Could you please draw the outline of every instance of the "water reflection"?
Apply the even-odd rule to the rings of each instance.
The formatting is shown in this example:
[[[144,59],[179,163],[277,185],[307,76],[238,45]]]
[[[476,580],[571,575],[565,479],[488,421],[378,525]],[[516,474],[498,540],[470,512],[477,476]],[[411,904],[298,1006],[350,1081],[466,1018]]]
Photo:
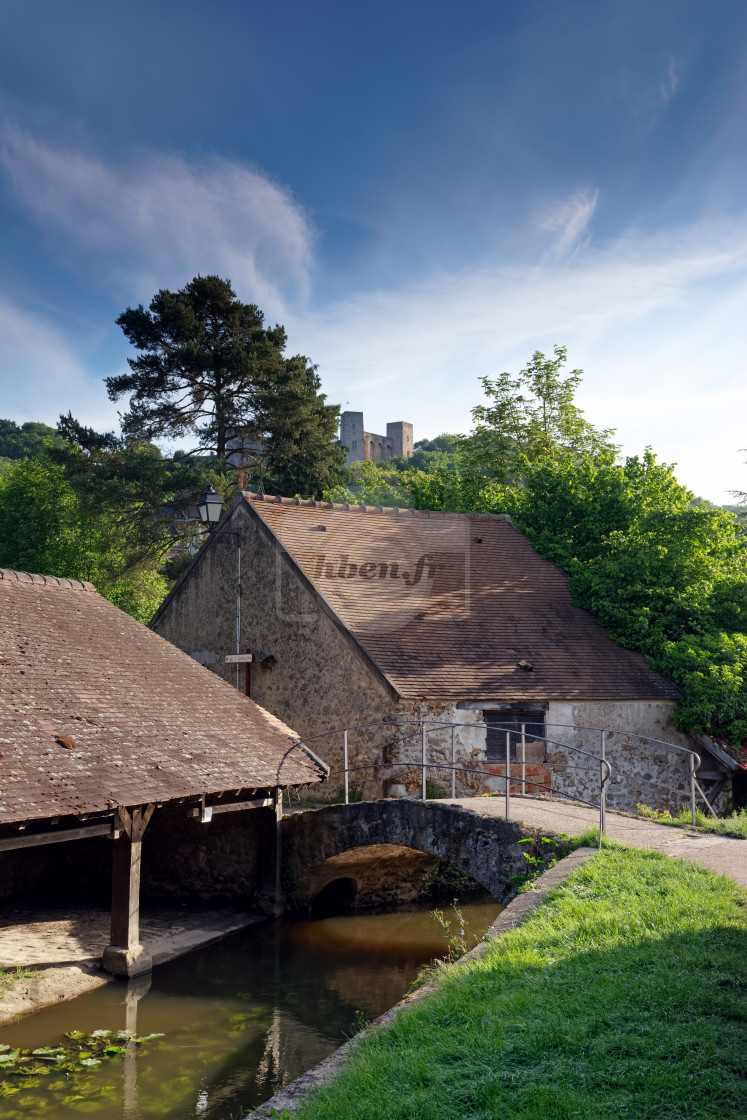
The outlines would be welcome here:
[[[210,1120],[228,1120],[269,1097],[274,1091],[331,1053],[366,1018],[375,1017],[400,1000],[423,964],[445,951],[444,932],[427,912],[414,911],[387,914],[349,915],[311,921],[266,923],[156,969],[149,991],[144,980],[112,985],[0,1029],[0,1042],[30,1048],[57,1043],[65,1030],[128,1027],[141,1035],[162,1032],[166,1037],[138,1051],[130,1047],[121,1062],[85,1071],[85,1075],[39,1079],[38,1084],[0,1098],[0,1117],[9,1120],[45,1115],[61,1120],[87,1114],[102,1120],[174,1120],[197,1116]],[[478,938],[500,911],[494,900],[463,906],[473,938]]]

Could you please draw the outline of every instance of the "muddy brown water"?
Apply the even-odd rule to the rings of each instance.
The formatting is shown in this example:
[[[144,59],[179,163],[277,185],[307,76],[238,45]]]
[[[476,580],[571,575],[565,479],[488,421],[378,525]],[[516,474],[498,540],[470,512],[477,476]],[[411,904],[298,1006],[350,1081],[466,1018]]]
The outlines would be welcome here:
[[[77,1073],[54,1071],[4,1096],[2,1085],[15,1089],[21,1078],[7,1078],[0,1085],[1,1120],[27,1120],[30,1116],[60,1120],[87,1115],[100,1120],[178,1120],[192,1116],[208,1120],[235,1120],[330,1053],[368,1021],[400,1001],[424,964],[445,954],[445,932],[428,910],[407,909],[385,914],[355,914],[304,921],[267,922],[155,969],[149,990],[141,994],[148,982],[116,983],[0,1028],[0,1042],[27,1049],[58,1044],[69,1030],[136,1029],[140,1036],[162,1031],[165,1037],[145,1045],[119,1060]],[[493,899],[462,905],[472,943],[479,939],[501,910]],[[444,910],[456,930],[453,911]]]

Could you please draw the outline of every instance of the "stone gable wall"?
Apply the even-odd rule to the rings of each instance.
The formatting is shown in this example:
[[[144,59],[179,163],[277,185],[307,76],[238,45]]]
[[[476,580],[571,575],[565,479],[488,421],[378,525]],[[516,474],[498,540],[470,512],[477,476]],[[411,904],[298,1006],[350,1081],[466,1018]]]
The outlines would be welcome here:
[[[236,507],[230,528],[242,527],[241,651],[250,649],[256,658],[251,665],[251,698],[305,738],[328,729],[384,719],[398,711],[393,692],[354,640],[332,620],[320,599],[264,527],[244,506]],[[237,542],[234,535],[225,533],[212,542],[153,623],[154,630],[231,683],[236,683],[235,666],[225,664],[225,656],[236,651]],[[342,764],[342,737],[338,735],[310,741],[310,748],[334,768]],[[240,667],[239,686],[245,688],[245,668]],[[332,776],[329,783],[340,785],[342,778]]]

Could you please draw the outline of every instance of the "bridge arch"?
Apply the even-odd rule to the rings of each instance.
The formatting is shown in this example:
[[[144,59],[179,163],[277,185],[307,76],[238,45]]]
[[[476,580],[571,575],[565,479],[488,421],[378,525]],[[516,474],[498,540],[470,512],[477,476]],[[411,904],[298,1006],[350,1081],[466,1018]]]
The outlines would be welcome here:
[[[286,906],[307,908],[320,884],[313,883],[312,869],[351,850],[380,845],[396,846],[413,850],[431,858],[431,862],[444,861],[465,872],[498,899],[506,899],[513,891],[511,877],[526,871],[524,848],[518,842],[535,834],[518,822],[482,815],[473,810],[440,801],[381,800],[347,805],[336,805],[291,814],[282,820],[283,869],[282,878]]]

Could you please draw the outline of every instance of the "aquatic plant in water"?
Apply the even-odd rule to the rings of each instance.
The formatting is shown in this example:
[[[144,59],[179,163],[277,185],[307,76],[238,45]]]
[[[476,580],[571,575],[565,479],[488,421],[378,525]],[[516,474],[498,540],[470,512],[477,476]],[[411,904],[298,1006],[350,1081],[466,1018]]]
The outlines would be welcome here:
[[[57,1045],[28,1049],[14,1048],[9,1044],[0,1044],[0,1098],[11,1098],[40,1087],[47,1091],[45,1100],[36,1102],[48,1109],[55,1103],[67,1108],[88,1110],[85,1104],[114,1093],[114,1087],[97,1084],[90,1076],[94,1070],[106,1063],[119,1061],[128,1051],[164,1036],[160,1034],[137,1036],[135,1032],[126,1030],[97,1030],[89,1034],[74,1030],[64,1034],[64,1042]],[[9,1118],[13,1115],[3,1107],[2,1115]]]

